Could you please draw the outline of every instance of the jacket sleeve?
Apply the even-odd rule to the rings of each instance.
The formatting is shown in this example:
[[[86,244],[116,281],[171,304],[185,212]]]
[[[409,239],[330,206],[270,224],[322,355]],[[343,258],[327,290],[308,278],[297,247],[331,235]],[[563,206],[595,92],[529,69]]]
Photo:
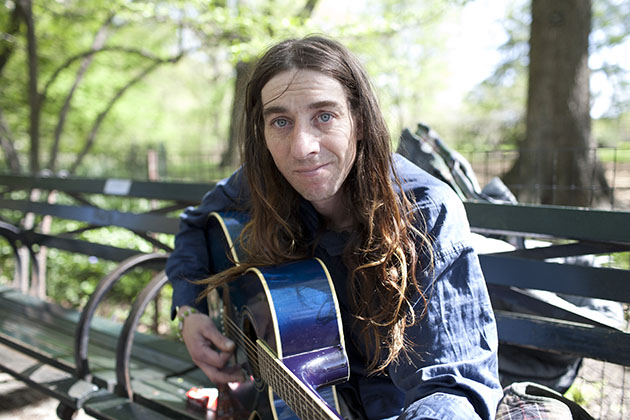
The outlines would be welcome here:
[[[407,329],[407,335],[413,347],[407,358],[403,356],[399,363],[390,365],[389,372],[395,385],[405,393],[405,409],[400,418],[408,420],[433,419],[463,420],[480,419],[494,419],[497,405],[502,395],[498,374],[497,349],[498,345],[495,319],[478,259],[470,244],[470,232],[464,209],[460,200],[447,188],[418,204],[432,241],[434,258],[432,270],[421,271],[422,267],[417,268],[427,302],[419,297],[415,307],[418,316],[422,316],[421,321]]]
[[[208,251],[207,222],[210,212],[239,208],[245,201],[246,194],[241,174],[241,170],[237,170],[234,174],[218,183],[215,188],[207,193],[198,207],[188,207],[180,216],[180,229],[175,238],[175,247],[166,264],[166,274],[173,288],[172,301],[172,316],[173,318],[177,307],[185,305],[191,306],[204,313],[208,312],[207,304],[205,300],[197,302],[197,298],[204,289],[203,285],[193,284],[194,281],[206,278],[213,273]]]

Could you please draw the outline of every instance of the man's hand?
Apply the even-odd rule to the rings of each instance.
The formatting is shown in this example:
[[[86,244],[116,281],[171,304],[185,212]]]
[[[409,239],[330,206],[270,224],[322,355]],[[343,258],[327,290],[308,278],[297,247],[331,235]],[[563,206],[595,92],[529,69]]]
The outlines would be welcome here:
[[[240,382],[244,381],[244,376],[242,370],[239,366],[226,366],[233,353],[235,348],[234,342],[221,334],[207,315],[200,313],[194,313],[185,317],[181,334],[188,351],[193,361],[207,376],[212,382],[218,385],[230,382]],[[179,309],[179,313],[186,311],[189,307],[184,306]]]

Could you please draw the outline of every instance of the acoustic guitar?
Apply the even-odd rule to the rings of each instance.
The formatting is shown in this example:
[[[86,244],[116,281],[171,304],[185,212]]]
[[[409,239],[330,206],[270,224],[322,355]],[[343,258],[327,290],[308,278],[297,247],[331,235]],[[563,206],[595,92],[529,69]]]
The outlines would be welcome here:
[[[349,364],[345,348],[338,303],[331,278],[323,262],[318,259],[307,259],[275,266],[251,268],[221,289],[223,312],[222,316],[224,333],[236,343],[235,362],[243,367],[249,379],[229,392],[250,415],[249,419],[265,420],[322,419],[341,419],[338,401],[334,385],[349,380]],[[221,271],[239,262],[239,248],[236,240],[246,219],[242,213],[211,213],[209,223],[210,255],[215,269]]]

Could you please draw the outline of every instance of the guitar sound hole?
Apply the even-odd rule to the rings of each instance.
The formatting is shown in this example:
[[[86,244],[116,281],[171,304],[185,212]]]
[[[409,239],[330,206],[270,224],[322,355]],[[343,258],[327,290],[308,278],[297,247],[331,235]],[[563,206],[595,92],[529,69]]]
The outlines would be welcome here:
[[[247,343],[245,351],[247,360],[247,364],[249,368],[249,372],[254,378],[258,383],[260,378],[258,359],[256,348],[256,342],[258,338],[254,326],[249,318],[245,318],[243,325],[243,332],[246,338]]]

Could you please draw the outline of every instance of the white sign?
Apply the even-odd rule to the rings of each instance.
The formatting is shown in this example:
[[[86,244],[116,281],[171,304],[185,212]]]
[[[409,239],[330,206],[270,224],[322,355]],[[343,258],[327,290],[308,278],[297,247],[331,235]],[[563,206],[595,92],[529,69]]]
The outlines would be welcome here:
[[[107,179],[104,188],[104,193],[111,195],[128,195],[132,182],[131,180],[125,179]]]

